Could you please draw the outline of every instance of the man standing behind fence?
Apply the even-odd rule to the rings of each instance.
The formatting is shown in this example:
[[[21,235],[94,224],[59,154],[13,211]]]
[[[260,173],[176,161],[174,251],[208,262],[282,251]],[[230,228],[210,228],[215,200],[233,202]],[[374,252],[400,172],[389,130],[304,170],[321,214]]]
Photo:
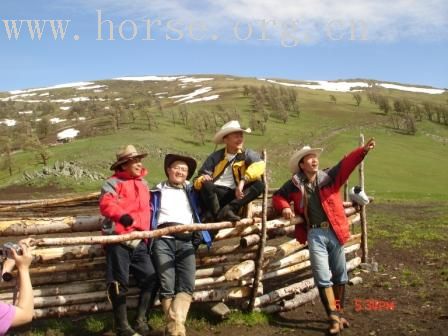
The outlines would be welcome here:
[[[117,336],[147,335],[150,331],[146,318],[147,310],[150,304],[154,288],[157,282],[156,274],[151,260],[148,241],[144,240],[136,240],[115,244],[105,245],[107,267],[106,272],[107,289],[113,308],[116,332]],[[143,231],[150,230],[150,198],[149,189],[146,182],[143,178],[147,173],[140,160],[148,154],[138,153],[134,145],[128,145],[120,150],[116,155],[117,159],[110,169],[116,172],[104,184],[101,191],[100,204],[101,214],[106,217],[102,229],[103,234],[125,234],[135,231]],[[136,321],[133,329],[128,323],[126,297],[128,289],[130,272],[134,275],[137,286],[141,289],[138,302]]]
[[[152,249],[161,287],[159,294],[166,321],[165,336],[186,336],[185,323],[191,302],[195,283],[195,274],[196,268],[195,249],[202,240],[210,246],[211,239],[207,231],[197,232],[198,233],[185,232],[161,237],[154,240]],[[169,154],[165,156],[164,167],[168,180],[160,183],[151,192],[152,217],[151,224],[152,229],[158,229],[185,224],[200,223],[194,191],[188,181],[194,173],[196,166],[196,162],[193,158],[174,154]]]
[[[366,154],[375,147],[375,141],[371,138],[365,146],[357,148],[342,159],[336,166],[326,170],[319,170],[319,156],[323,149],[306,146],[291,156],[289,164],[293,177],[282,186],[273,196],[273,205],[276,210],[281,212],[284,218],[290,219],[296,215],[302,215],[305,219],[304,223],[296,225],[295,230],[296,239],[302,243],[308,242],[311,265],[315,282],[318,288],[320,297],[329,319],[329,334],[338,334],[344,327],[348,327],[349,323],[341,315],[344,305],[345,284],[348,280],[345,256],[343,246],[350,236],[349,227],[344,210],[341,196],[339,190],[359,163],[363,160]],[[294,203],[294,214],[291,209],[290,202]]]
[[[221,221],[222,220],[235,221],[240,220],[238,213],[241,208],[259,196],[263,191],[265,186],[261,180],[261,177],[265,170],[265,162],[261,159],[259,154],[249,149],[243,149],[244,141],[244,133],[250,133],[251,129],[242,129],[238,121],[233,120],[225,124],[215,135],[213,141],[217,144],[225,144],[225,148],[212,153],[203,164],[194,183],[195,189],[200,191],[202,205],[205,211],[204,221],[209,222]]]

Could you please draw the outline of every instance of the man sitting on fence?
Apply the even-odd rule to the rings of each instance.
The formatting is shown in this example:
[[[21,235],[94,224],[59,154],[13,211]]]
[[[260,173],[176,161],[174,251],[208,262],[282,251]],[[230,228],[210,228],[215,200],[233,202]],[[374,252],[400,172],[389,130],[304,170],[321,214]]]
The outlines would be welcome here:
[[[255,151],[248,149],[243,149],[244,141],[244,133],[251,133],[250,129],[242,129],[239,122],[234,120],[227,123],[215,134],[214,139],[215,144],[225,144],[225,148],[214,152],[205,161],[199,171],[198,176],[194,182],[195,189],[200,191],[202,205],[206,211],[203,220],[207,222],[212,222],[224,220],[232,221],[236,221],[240,220],[238,213],[242,207],[258,197],[263,191],[265,186],[261,180],[261,177],[265,170],[265,163]]]
[[[207,231],[193,233],[189,232],[179,233],[155,239],[152,250],[161,286],[159,297],[160,297],[166,321],[165,336],[186,336],[185,323],[192,298],[195,282],[196,261],[195,256],[195,248],[202,240],[210,246],[211,239]],[[195,222],[200,223],[194,191],[187,180],[192,176],[196,168],[196,162],[193,158],[168,153],[165,158],[164,167],[168,180],[157,185],[156,189],[151,191],[152,218],[151,225],[152,229],[157,229],[184,224],[191,224]]]
[[[290,170],[294,175],[273,196],[273,205],[276,210],[281,212],[284,218],[289,219],[299,214],[305,218],[305,223],[296,225],[295,230],[296,239],[302,243],[308,242],[311,265],[316,286],[330,322],[329,334],[338,334],[344,327],[348,327],[348,321],[340,316],[344,305],[344,299],[345,285],[348,280],[345,256],[343,246],[350,236],[349,228],[339,190],[342,185],[347,181],[348,177],[369,151],[375,147],[375,143],[372,138],[365,146],[356,149],[346,156],[335,166],[327,170],[319,170],[319,156],[322,151],[321,148],[304,147],[293,155],[290,160]],[[294,214],[290,207],[291,201],[294,205]]]
[[[150,255],[148,240],[136,240],[117,244],[110,244],[105,246],[107,270],[106,274],[108,289],[108,295],[112,303],[116,328],[116,334],[120,336],[146,335],[150,332],[146,318],[147,310],[153,297],[153,291],[157,282],[157,276]],[[106,217],[102,229],[103,234],[125,234],[135,231],[141,231],[150,230],[150,197],[148,185],[143,178],[147,173],[140,160],[148,154],[138,153],[134,146],[129,145],[117,152],[117,160],[110,168],[116,172],[104,184],[101,191],[100,204],[101,214]],[[141,289],[138,302],[136,322],[133,330],[128,323],[126,299],[126,294],[128,290],[130,271],[134,276],[137,286]]]

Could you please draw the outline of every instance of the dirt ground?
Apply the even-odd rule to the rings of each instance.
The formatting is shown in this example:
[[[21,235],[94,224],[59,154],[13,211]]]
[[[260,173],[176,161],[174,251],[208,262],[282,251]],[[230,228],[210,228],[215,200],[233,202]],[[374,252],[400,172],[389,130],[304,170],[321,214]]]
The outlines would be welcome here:
[[[378,272],[369,272],[357,269],[356,274],[364,279],[362,284],[347,287],[345,315],[352,325],[343,331],[342,335],[367,335],[371,336],[382,335],[448,335],[448,242],[444,240],[422,240],[417,247],[396,246],[392,238],[384,237],[380,239],[372,239],[369,252],[378,264]],[[198,328],[191,325],[188,329],[188,336],[217,335],[265,336],[272,335],[326,335],[327,325],[323,308],[320,302],[316,300],[292,311],[273,315],[269,323],[252,326],[221,324],[207,321]],[[414,204],[400,203],[391,204],[384,203],[369,205],[368,215],[380,214],[379,218],[385,218],[390,214],[399,214],[419,223],[427,219],[430,208],[415,209]],[[24,335],[61,335],[51,331],[34,333],[28,328],[11,334]],[[156,331],[152,335],[163,335],[162,331]],[[382,223],[375,223],[375,228],[380,227]],[[444,229],[447,229],[448,223],[444,222]],[[95,335],[105,335],[104,331]],[[445,206],[444,215],[447,218]]]

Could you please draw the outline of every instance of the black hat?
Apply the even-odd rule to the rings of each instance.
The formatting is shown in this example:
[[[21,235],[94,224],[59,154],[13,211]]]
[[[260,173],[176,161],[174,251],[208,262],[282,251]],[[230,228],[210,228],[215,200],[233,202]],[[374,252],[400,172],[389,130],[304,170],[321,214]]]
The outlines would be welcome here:
[[[166,176],[168,177],[167,169],[171,166],[172,163],[176,161],[180,161],[185,162],[188,167],[187,181],[188,180],[193,176],[193,175],[196,169],[197,165],[196,161],[192,158],[191,157],[174,154],[167,154],[165,157],[164,164],[164,168]]]

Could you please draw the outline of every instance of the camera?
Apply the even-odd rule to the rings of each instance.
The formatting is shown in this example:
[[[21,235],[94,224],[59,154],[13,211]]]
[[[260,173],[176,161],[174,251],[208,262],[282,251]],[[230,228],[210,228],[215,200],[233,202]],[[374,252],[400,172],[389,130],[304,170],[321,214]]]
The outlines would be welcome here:
[[[20,246],[17,244],[10,242],[6,242],[0,248],[0,256],[4,258],[7,258],[12,259],[13,257],[13,255],[11,251],[13,249],[15,250],[17,254],[21,255],[22,254],[22,250]]]

